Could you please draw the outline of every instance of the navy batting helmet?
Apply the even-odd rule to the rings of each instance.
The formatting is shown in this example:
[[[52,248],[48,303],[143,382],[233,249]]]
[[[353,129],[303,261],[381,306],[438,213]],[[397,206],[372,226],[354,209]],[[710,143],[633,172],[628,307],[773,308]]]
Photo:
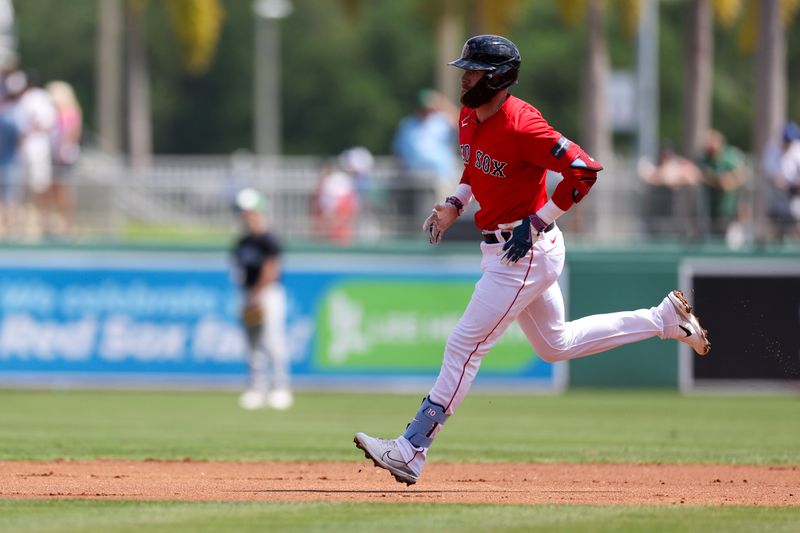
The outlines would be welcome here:
[[[499,91],[512,85],[517,81],[521,60],[519,51],[512,41],[504,37],[495,35],[478,35],[467,40],[462,50],[461,57],[447,64],[466,70],[483,70],[488,71],[477,84],[462,95],[461,101],[465,106],[474,108],[486,103]]]

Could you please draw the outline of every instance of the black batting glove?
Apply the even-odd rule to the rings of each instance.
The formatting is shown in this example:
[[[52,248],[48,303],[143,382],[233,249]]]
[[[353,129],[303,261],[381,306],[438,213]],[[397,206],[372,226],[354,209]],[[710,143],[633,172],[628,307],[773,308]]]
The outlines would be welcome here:
[[[521,224],[513,228],[511,238],[503,245],[502,249],[505,253],[500,261],[509,264],[516,263],[528,253],[532,247],[534,231],[537,236],[544,230],[547,225],[538,215],[534,214],[527,217],[523,218]]]
[[[500,262],[511,264],[515,263],[526,255],[532,247],[532,230],[530,217],[525,217],[520,224],[512,229],[512,237],[503,245],[502,249],[505,253]]]

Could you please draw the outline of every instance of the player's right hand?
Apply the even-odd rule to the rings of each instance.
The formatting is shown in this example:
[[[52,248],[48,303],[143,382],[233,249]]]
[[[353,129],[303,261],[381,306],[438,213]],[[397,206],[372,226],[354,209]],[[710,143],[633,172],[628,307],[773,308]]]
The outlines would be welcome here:
[[[452,204],[435,204],[430,216],[425,221],[421,231],[428,233],[430,244],[437,244],[441,241],[443,234],[455,221],[458,217],[458,211]]]
[[[533,242],[532,233],[532,222],[530,216],[522,219],[522,222],[513,228],[511,238],[503,245],[502,250],[497,255],[504,254],[500,262],[509,265],[515,263],[528,254],[532,247]],[[533,215],[537,219],[542,222],[537,215]]]

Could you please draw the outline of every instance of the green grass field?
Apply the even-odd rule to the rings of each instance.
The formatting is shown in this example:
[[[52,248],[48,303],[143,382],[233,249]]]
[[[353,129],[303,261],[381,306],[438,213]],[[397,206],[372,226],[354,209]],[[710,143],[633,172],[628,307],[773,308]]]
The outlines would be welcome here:
[[[400,433],[422,399],[418,396],[300,393],[293,410],[246,412],[237,407],[235,394],[222,392],[0,391],[0,460],[89,459],[99,457],[132,459],[303,460],[364,461],[351,442],[355,430],[388,437]],[[668,392],[632,391],[586,391],[557,396],[471,394],[437,440],[431,458],[436,461],[738,463],[800,465],[800,398],[793,396],[683,396]],[[328,503],[324,504],[143,502],[60,500],[0,500],[0,532],[40,532],[209,531],[374,531],[382,528],[412,531],[800,531],[800,508],[625,506],[498,506]]]

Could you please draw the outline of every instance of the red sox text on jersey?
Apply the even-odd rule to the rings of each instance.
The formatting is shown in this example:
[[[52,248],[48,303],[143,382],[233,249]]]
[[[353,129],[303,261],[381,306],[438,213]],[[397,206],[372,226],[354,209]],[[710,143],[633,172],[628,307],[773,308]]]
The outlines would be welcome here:
[[[462,158],[465,166],[460,182],[471,186],[472,192],[481,207],[475,216],[475,222],[479,229],[494,230],[499,224],[512,222],[534,213],[547,202],[546,177],[548,169],[569,175],[571,163],[579,156],[588,157],[577,145],[568,140],[550,126],[535,107],[513,96],[509,96],[499,111],[481,124],[477,120],[474,110],[466,107],[461,109],[459,139]],[[566,211],[575,200],[561,200],[560,208]]]

